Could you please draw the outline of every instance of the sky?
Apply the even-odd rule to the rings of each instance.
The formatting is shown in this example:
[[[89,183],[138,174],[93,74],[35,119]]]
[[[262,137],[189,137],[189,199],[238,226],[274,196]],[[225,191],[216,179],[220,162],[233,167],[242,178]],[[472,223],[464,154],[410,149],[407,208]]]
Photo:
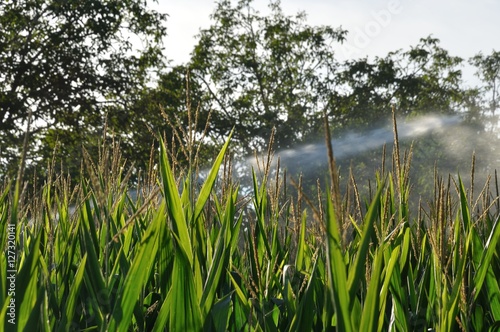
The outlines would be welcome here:
[[[494,50],[500,51],[500,39],[498,34],[500,30],[500,0],[478,0],[474,1],[458,0],[370,0],[282,0],[281,5],[286,15],[293,15],[300,11],[306,11],[308,19],[308,25],[329,25],[335,28],[340,27],[349,31],[346,42],[337,49],[338,60],[355,59],[365,57],[385,56],[388,52],[400,49],[406,50],[418,44],[419,39],[431,35],[440,40],[440,45],[452,55],[468,59],[478,53],[489,54]],[[188,61],[196,40],[195,36],[201,28],[210,27],[210,14],[215,10],[215,1],[207,0],[194,0],[172,1],[159,0],[153,8],[170,15],[166,23],[168,36],[165,40],[165,55],[172,61],[172,65],[180,64]],[[254,8],[264,14],[268,13],[268,0],[254,0]],[[474,85],[474,70],[469,66],[463,66],[464,80]]]

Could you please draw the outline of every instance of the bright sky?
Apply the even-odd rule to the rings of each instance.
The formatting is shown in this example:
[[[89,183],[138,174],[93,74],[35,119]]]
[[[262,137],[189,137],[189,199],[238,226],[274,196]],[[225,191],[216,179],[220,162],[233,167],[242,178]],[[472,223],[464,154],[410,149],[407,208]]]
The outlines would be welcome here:
[[[307,24],[312,25],[329,25],[335,28],[340,26],[349,31],[346,42],[337,52],[340,60],[364,57],[385,56],[388,52],[402,48],[406,50],[417,44],[420,38],[432,35],[441,41],[440,45],[454,55],[467,59],[481,51],[487,55],[494,49],[500,52],[500,39],[497,35],[500,31],[500,0],[443,0],[439,1],[423,0],[360,0],[356,1],[342,0],[282,0],[282,7],[287,15],[293,15],[300,11],[305,11],[308,15]],[[209,16],[215,8],[215,2],[210,0],[201,0],[165,1],[159,0],[160,4],[157,9],[170,15],[167,24],[168,37],[165,41],[166,55],[176,65],[187,61],[196,41],[194,37],[200,29],[210,26]],[[265,15],[268,11],[267,0],[254,0],[254,7]],[[472,68],[464,69],[464,79],[474,80]]]

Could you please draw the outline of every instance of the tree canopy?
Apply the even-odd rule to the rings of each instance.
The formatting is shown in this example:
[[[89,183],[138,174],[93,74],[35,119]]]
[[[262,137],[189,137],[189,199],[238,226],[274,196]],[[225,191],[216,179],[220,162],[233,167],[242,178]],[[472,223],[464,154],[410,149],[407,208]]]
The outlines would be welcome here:
[[[275,141],[278,148],[286,148],[314,133],[321,125],[321,112],[327,101],[324,97],[332,87],[338,66],[335,56],[335,49],[344,39],[346,31],[326,26],[313,27],[306,24],[306,13],[299,13],[294,16],[288,16],[283,13],[279,2],[271,2],[269,6],[270,14],[265,16],[253,9],[252,2],[248,0],[240,1],[233,6],[232,1],[220,1],[211,17],[213,22],[209,28],[201,30],[189,65],[194,78],[199,80],[206,90],[212,107],[216,110],[213,130],[219,134],[226,135],[231,126],[235,126],[235,139],[239,140],[246,152],[261,148],[269,137],[272,127],[276,127]]]
[[[23,135],[30,113],[33,119],[32,138],[28,156],[30,165],[43,168],[56,148],[56,157],[76,176],[79,171],[83,146],[95,155],[104,130],[121,141],[123,155],[138,168],[147,167],[154,135],[164,135],[183,157],[190,159],[183,147],[193,138],[203,139],[203,158],[210,159],[212,147],[215,151],[234,127],[233,146],[237,154],[244,155],[264,149],[272,129],[276,127],[275,148],[282,149],[323,137],[323,115],[325,111],[335,133],[341,135],[343,128],[372,126],[374,122],[389,118],[392,103],[401,114],[412,116],[431,112],[467,114],[469,119],[479,119],[486,111],[494,114],[498,104],[500,58],[495,50],[490,56],[480,53],[468,62],[475,66],[483,87],[469,88],[464,83],[461,69],[466,60],[451,54],[440,46],[439,40],[433,36],[425,37],[408,50],[397,50],[381,57],[354,59],[340,62],[336,55],[349,31],[329,26],[310,26],[305,13],[285,14],[279,1],[270,1],[266,14],[255,11],[252,0],[221,0],[216,3],[210,26],[201,29],[188,62],[168,68],[162,40],[166,34],[165,21],[168,16],[149,9],[143,0],[87,0],[20,0],[1,2],[0,7],[0,156],[0,175],[16,169]]]
[[[439,40],[430,36],[422,39],[417,45],[406,51],[398,50],[390,53],[384,57],[378,57],[373,60],[366,59],[348,60],[343,65],[337,81],[338,85],[335,92],[332,113],[333,118],[340,121],[341,125],[372,123],[382,117],[386,118],[389,114],[392,104],[396,105],[400,114],[407,115],[411,114],[444,113],[450,114],[465,106],[465,95],[466,91],[462,86],[462,75],[459,67],[463,61],[461,58],[449,55],[447,51],[439,46]]]
[[[475,65],[477,69],[476,74],[485,84],[484,88],[487,92],[491,93],[491,97],[489,105],[490,110],[494,113],[498,107],[498,97],[500,89],[500,52],[494,51],[489,55],[485,55],[481,52],[477,54],[477,55],[470,59],[471,64]]]
[[[19,0],[0,2],[0,140],[5,148],[0,150],[0,159],[3,166],[15,167],[28,118],[31,114],[33,125],[31,129],[34,138],[28,152],[31,164],[49,156],[59,141],[60,156],[65,156],[66,162],[75,164],[75,160],[81,160],[81,142],[89,142],[103,128],[109,107],[120,105],[123,112],[136,98],[136,92],[147,83],[152,70],[161,70],[163,63],[162,40],[166,33],[165,23],[166,15],[148,9],[145,2],[140,0],[114,0],[110,1],[94,0],[83,1],[71,0]]]

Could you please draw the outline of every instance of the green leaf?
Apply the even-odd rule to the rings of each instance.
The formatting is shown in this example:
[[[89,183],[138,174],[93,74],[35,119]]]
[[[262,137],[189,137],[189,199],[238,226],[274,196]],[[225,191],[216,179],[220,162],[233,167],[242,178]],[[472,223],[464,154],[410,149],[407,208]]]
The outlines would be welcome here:
[[[347,286],[349,291],[349,298],[353,299],[355,297],[365,272],[365,265],[369,246],[374,230],[374,224],[377,218],[378,210],[380,207],[380,197],[384,188],[384,184],[381,182],[363,221],[363,230],[356,256],[355,261],[353,266],[349,268],[349,278],[347,282]]]
[[[202,321],[202,315],[195,288],[194,276],[186,254],[181,250],[177,250],[175,256],[172,274],[171,302],[173,306],[170,310],[169,327],[169,331],[201,331],[203,326]]]
[[[79,266],[77,270],[72,283],[69,290],[69,295],[64,305],[65,309],[62,319],[59,323],[58,331],[69,331],[72,323],[79,294],[85,270],[85,266],[87,258],[87,254],[85,254],[80,262]]]
[[[337,330],[349,332],[354,330],[350,319],[350,310],[353,299],[349,297],[347,282],[346,267],[344,262],[341,244],[341,239],[339,231],[337,218],[334,210],[330,192],[327,190],[327,214],[326,214],[327,258],[328,277],[329,279],[328,288],[334,304],[337,321]]]
[[[228,320],[231,312],[232,304],[232,298],[231,294],[228,294],[216,301],[212,307],[211,312],[212,320],[214,324],[214,331],[226,331],[228,328],[227,323],[228,325]]]
[[[165,146],[163,141],[161,141],[160,148],[160,172],[163,184],[163,192],[166,202],[169,215],[172,220],[172,228],[175,235],[179,240],[177,244],[181,247],[185,254],[190,266],[193,266],[193,255],[191,242],[188,227],[175,180],[168,159]]]
[[[115,331],[126,331],[132,322],[131,317],[147,279],[151,271],[156,255],[158,247],[158,238],[161,223],[165,222],[165,203],[163,202],[160,206],[153,219],[142,238],[139,246],[137,250],[130,268],[125,278],[123,285],[119,291],[118,299],[112,312],[111,319],[108,326],[108,330]]]
[[[379,247],[376,251],[372,269],[371,277],[363,307],[363,311],[361,316],[360,331],[373,331],[377,330],[379,316],[376,314],[379,312],[380,294],[380,283],[382,271],[383,263],[383,247]],[[390,279],[390,276],[386,276],[386,278]]]
[[[43,295],[43,288],[41,288],[38,280],[39,272],[39,260],[41,256],[40,247],[40,243],[42,236],[42,232],[39,232],[31,244],[24,260],[21,260],[22,264],[19,268],[19,272],[16,276],[16,316],[18,329],[23,330],[35,330],[38,323],[38,316],[42,313],[38,310],[36,310],[40,295]]]
[[[497,245],[500,238],[500,215],[495,222],[491,230],[490,234],[486,243],[483,250],[481,259],[476,271],[474,278],[474,287],[473,294],[475,294],[474,299],[475,301],[479,295],[485,280],[491,267],[491,262],[494,255],[498,255],[497,249]],[[496,280],[498,280],[493,273],[489,275]],[[500,297],[500,294],[495,295],[489,297],[491,298],[496,297]]]
[[[302,219],[299,234],[297,246],[297,251],[295,265],[296,271],[301,271],[304,267],[304,257],[306,249],[305,238],[306,230],[307,226],[306,221],[307,223],[307,214],[305,209],[302,216]]]
[[[194,208],[193,220],[197,220],[204,208],[206,203],[209,198],[216,179],[221,165],[230,142],[233,131],[231,131],[226,142],[220,151],[217,157],[212,165],[212,167],[201,189]]]
[[[224,215],[215,246],[215,248],[205,283],[203,287],[203,293],[201,298],[200,305],[203,311],[203,315],[205,318],[213,306],[218,286],[223,270],[227,268],[226,264],[228,263],[232,253],[231,242],[234,237],[238,238],[239,234],[231,232],[231,224],[233,221],[236,203],[234,200],[236,196],[229,193],[227,196],[226,209]]]

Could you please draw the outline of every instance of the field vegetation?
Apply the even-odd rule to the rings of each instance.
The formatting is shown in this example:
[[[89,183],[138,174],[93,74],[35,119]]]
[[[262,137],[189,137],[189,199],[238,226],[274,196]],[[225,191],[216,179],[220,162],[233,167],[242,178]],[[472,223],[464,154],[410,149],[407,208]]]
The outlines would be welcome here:
[[[496,331],[500,326],[500,291],[498,280],[500,265],[499,185],[496,173],[480,192],[475,192],[460,178],[435,174],[433,196],[414,213],[409,208],[413,195],[409,176],[412,150],[400,153],[396,127],[393,155],[373,176],[368,195],[360,196],[354,173],[345,188],[340,188],[333,152],[329,149],[329,186],[317,186],[317,197],[306,196],[302,190],[300,177],[291,183],[283,169],[270,173],[271,148],[261,166],[252,170],[253,187],[250,194],[241,196],[238,182],[231,176],[230,139],[224,145],[201,183],[197,179],[197,154],[200,144],[192,138],[185,150],[191,161],[187,167],[180,167],[164,138],[149,171],[138,178],[136,198],[130,195],[129,174],[124,172],[119,145],[102,146],[98,160],[86,159],[83,180],[74,188],[70,186],[71,180],[60,174],[50,173],[40,192],[32,193],[18,181],[5,181],[0,198],[1,247],[7,247],[7,226],[15,225],[17,286],[15,296],[9,296],[6,278],[0,279],[0,319],[9,329],[8,303],[15,298],[17,330],[46,331],[93,330],[108,331],[308,331],[312,330],[365,331],[453,330]],[[0,270],[8,271],[6,252],[1,251]]]
[[[340,27],[308,25],[306,13],[286,14],[277,0],[270,0],[267,15],[255,10],[252,0],[217,0],[209,26],[200,29],[188,61],[175,65],[166,59],[170,45],[163,45],[169,15],[154,10],[143,0],[102,1],[17,0],[0,2],[0,304],[0,330],[47,331],[500,331],[500,186],[498,177],[500,52],[478,53],[468,60],[448,53],[434,36],[423,37],[407,50],[396,50],[382,57],[339,60],[348,32]],[[392,122],[393,144],[359,151],[342,159],[331,142],[345,141],[355,133],[374,133],[384,121]],[[395,121],[416,119],[421,116],[462,119],[457,127],[447,127],[416,139]],[[300,147],[321,143],[325,163],[300,153]],[[479,85],[473,87],[462,78],[462,69],[467,60],[478,77]],[[279,152],[295,150],[296,163],[280,159]],[[255,153],[256,161],[240,168],[239,161]]]

